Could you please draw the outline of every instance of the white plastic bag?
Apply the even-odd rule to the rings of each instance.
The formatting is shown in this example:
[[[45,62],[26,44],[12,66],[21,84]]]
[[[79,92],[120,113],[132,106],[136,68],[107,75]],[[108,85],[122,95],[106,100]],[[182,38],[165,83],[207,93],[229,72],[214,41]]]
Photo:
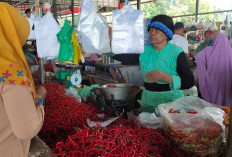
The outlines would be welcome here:
[[[81,101],[81,98],[77,92],[75,88],[71,87],[70,86],[67,90],[66,88],[67,95],[68,95],[75,98],[76,100]]]
[[[143,123],[146,127],[155,129],[160,128],[162,128],[161,121],[161,117],[157,117],[155,113],[154,113],[143,112],[139,114],[138,119],[141,123]]]
[[[208,21],[204,21],[206,22],[203,22],[204,31],[205,31],[209,30],[212,25],[212,22]]]
[[[159,105],[159,110],[162,116],[163,125],[165,131],[180,149],[182,149],[186,153],[191,156],[213,156],[220,152],[221,148],[221,145],[224,140],[225,135],[224,130],[223,119],[224,111],[218,108],[199,98],[188,96],[190,97],[185,97],[178,99],[175,101],[170,103],[164,104]]]
[[[97,127],[99,124],[101,127],[105,127],[112,123],[120,117],[116,117],[114,118],[110,118],[107,120],[103,122],[98,122],[92,121],[89,119],[87,119],[87,123],[89,127]]]
[[[28,40],[35,40],[36,39],[35,34],[35,30],[33,28],[34,24],[34,20],[36,19],[40,19],[39,18],[35,18],[35,16],[33,14],[32,12],[30,18],[27,18],[28,21],[30,25],[30,33],[28,37]]]
[[[131,5],[126,5],[120,10],[115,10],[113,11],[112,32],[112,52],[116,54],[131,53],[143,53],[144,51],[144,27],[143,12],[138,10],[133,9]]]
[[[80,41],[85,52],[90,53],[98,53],[98,54],[111,52],[110,43],[108,32],[108,27],[107,22],[103,16],[97,13],[97,4],[91,0],[84,0],[82,4],[81,11],[77,27],[79,41]]]
[[[210,27],[210,30],[213,31],[217,31],[218,29],[217,25],[215,24],[217,23],[213,23]]]
[[[45,58],[52,59],[57,57],[59,52],[60,45],[57,40],[56,34],[60,31],[61,28],[60,27],[56,21],[51,13],[52,12],[47,12],[45,16],[44,16],[38,21],[34,21],[35,27],[35,33],[37,45],[37,52],[39,57],[41,58]]]

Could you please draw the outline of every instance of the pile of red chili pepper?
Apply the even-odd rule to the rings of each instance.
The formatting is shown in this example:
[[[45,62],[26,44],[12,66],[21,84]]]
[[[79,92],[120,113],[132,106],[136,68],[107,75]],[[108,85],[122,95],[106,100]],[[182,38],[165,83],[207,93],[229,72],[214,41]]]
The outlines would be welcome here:
[[[47,91],[44,125],[39,135],[41,139],[45,141],[53,150],[53,155],[58,156],[72,156],[76,157],[87,156],[154,156],[158,157],[165,156],[175,157],[176,156],[181,156],[179,151],[176,147],[172,147],[171,141],[166,137],[163,134],[161,130],[151,129],[147,128],[141,124],[138,125],[138,122],[133,122],[120,118],[105,128],[98,127],[92,128],[88,127],[87,122],[87,118],[93,121],[106,121],[107,116],[103,119],[99,118],[96,113],[102,113],[102,112],[90,104],[83,104],[78,102],[73,98],[65,95],[65,90],[59,85],[55,83],[44,84]]]
[[[86,127],[81,129],[76,129],[76,133],[68,138],[65,143],[61,142],[57,142],[55,149],[53,149],[53,155],[58,156],[73,156],[77,157],[86,156],[106,156],[123,157],[121,156],[130,157],[140,156],[143,157],[151,156],[160,157],[168,157],[181,156],[177,149],[174,149],[171,145],[170,140],[164,137],[161,130],[158,130],[138,127],[135,122],[128,124],[127,120],[120,119],[113,124],[105,128],[90,128]]]
[[[65,139],[70,135],[76,132],[74,128],[79,128],[85,126],[87,126],[87,122],[86,119],[88,118],[94,121],[102,121],[106,120],[100,118],[95,114],[99,113],[103,113],[102,112],[90,104],[83,104],[77,101],[73,98],[67,95],[66,94],[65,96],[66,92],[63,87],[59,85],[56,83],[51,83],[43,85],[47,91],[45,103],[46,103],[45,110],[45,115],[44,124],[39,134],[39,135],[50,147],[54,147],[56,142]],[[108,118],[107,116],[104,118]]]

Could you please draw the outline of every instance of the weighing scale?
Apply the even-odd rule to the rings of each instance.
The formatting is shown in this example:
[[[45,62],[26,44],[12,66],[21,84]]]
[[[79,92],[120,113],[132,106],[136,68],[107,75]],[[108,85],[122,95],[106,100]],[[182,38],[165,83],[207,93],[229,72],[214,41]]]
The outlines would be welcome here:
[[[66,82],[68,87],[73,87],[78,85],[81,84],[82,79],[80,71],[83,66],[70,64],[68,63],[56,63],[56,66],[59,67],[59,71],[57,72],[56,77],[59,83],[61,84],[65,81]]]

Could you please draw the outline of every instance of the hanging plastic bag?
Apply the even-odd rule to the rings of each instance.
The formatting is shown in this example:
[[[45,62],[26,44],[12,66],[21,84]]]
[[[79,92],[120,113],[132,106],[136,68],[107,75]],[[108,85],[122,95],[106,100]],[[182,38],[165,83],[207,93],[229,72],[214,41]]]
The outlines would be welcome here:
[[[98,54],[111,52],[110,43],[108,32],[108,27],[107,22],[103,16],[97,13],[97,4],[91,0],[84,0],[82,4],[81,11],[78,23],[77,28],[79,39],[85,52],[90,53],[98,53]]]
[[[72,34],[72,38],[71,42],[73,45],[73,64],[78,64],[80,60],[83,64],[85,61],[84,56],[82,54],[81,49],[79,44],[78,39],[74,30]]]
[[[145,28],[144,26],[145,40],[144,38],[145,42],[145,45],[151,45],[151,43],[149,39],[148,28],[149,25],[152,19],[151,18],[149,19],[144,20],[144,24]]]
[[[210,30],[215,31],[219,30],[218,29],[217,25],[215,24],[217,23],[213,23],[210,27]]]
[[[35,18],[33,14],[32,13],[30,18],[27,18],[28,21],[30,25],[30,33],[28,39],[29,40],[35,40],[36,39],[35,35],[34,24],[34,20],[37,19],[37,20],[41,18]]]
[[[58,61],[63,62],[73,62],[73,44],[71,42],[72,40],[73,28],[67,19],[65,19],[65,21],[64,25],[61,30],[57,34],[57,39],[60,44],[60,48],[58,57]]]
[[[159,105],[159,110],[162,116],[163,125],[165,131],[180,149],[181,149],[190,156],[202,156],[200,157],[209,156],[213,156],[219,153],[221,149],[221,145],[224,139],[224,130],[223,119],[224,111],[214,106],[203,100],[196,97],[190,97],[185,97],[178,99],[175,101],[170,103],[164,104]]]
[[[138,10],[133,9],[131,5],[124,5],[123,9],[119,10],[115,10],[113,11],[112,32],[112,52],[116,54],[131,53],[143,53],[144,51],[144,27],[143,12]]]
[[[51,13],[52,12],[47,12],[45,16],[44,16],[38,21],[34,21],[35,27],[35,31],[37,46],[37,52],[39,57],[42,58],[52,59],[57,57],[59,52],[60,45],[57,40],[56,34],[60,31],[60,27],[56,21]]]

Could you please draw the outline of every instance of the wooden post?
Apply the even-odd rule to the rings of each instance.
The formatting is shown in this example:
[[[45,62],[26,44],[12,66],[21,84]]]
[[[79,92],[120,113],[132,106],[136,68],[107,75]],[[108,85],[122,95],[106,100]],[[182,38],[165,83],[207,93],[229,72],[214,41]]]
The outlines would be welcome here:
[[[140,10],[141,4],[140,5],[141,0],[137,0],[137,10]]]
[[[53,0],[52,7],[53,16],[57,21],[57,7],[56,0]]]
[[[199,11],[200,3],[199,5],[200,1],[201,0],[196,0],[196,11],[195,15],[196,13],[195,18],[195,22],[199,21],[198,20]]]
[[[74,28],[74,0],[71,0],[71,7],[72,11],[71,9],[72,13],[72,25]]]

